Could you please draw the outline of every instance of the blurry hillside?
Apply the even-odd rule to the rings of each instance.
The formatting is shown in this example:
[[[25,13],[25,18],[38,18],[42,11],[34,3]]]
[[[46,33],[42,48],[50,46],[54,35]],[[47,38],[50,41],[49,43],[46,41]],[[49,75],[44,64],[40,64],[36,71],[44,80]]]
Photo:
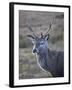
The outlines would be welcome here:
[[[27,38],[26,37],[27,34],[31,34],[31,33],[28,28],[27,25],[31,26],[34,32],[40,35],[41,32],[45,33],[48,29],[50,22],[52,22],[53,23],[52,28],[49,33],[50,33],[50,37],[49,41],[52,45],[53,43],[53,46],[49,48],[54,49],[64,50],[63,49],[63,44],[64,30],[64,14],[60,12],[54,12],[56,13],[52,12],[39,12],[35,11],[37,12],[31,11],[20,11],[19,14],[20,15],[19,20],[19,25],[20,31],[19,29],[20,33],[20,47],[25,47],[30,44],[31,46],[30,40]],[[54,22],[53,20],[54,17]]]
[[[19,13],[19,49],[20,47],[19,52],[19,77],[20,79],[31,78],[51,77],[51,75],[43,72],[38,66],[36,60],[35,56],[32,53],[32,44],[30,40],[30,39],[27,38],[26,35],[31,34],[33,33],[28,29],[27,25],[31,26],[34,32],[35,32],[39,37],[41,32],[45,33],[48,29],[50,22],[54,23],[52,25],[52,27],[50,31],[49,30],[50,38],[48,42],[49,46],[49,48],[52,50],[56,50],[60,51],[59,50],[63,51],[64,49],[64,13],[60,12],[46,12],[30,11],[26,11],[20,10]],[[54,18],[54,22],[53,20]]]

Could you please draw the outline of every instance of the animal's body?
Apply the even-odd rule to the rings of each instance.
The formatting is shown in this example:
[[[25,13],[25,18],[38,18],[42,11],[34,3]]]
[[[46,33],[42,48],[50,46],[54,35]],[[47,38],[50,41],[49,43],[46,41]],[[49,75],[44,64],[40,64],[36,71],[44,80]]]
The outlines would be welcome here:
[[[52,51],[48,49],[46,49],[45,52],[44,51],[41,55],[37,55],[37,61],[40,68],[45,71],[50,71],[54,78],[55,77],[63,77],[64,75],[64,53],[60,51]]]
[[[36,53],[37,55],[37,60],[38,64],[42,70],[51,72],[52,76],[55,77],[63,77],[64,75],[64,52],[60,51],[51,51],[48,46],[48,42],[49,36],[48,34],[44,35],[42,33],[40,37],[37,36],[33,33],[33,35],[28,35],[28,37],[32,38],[32,41],[34,45],[33,48],[33,53]],[[30,27],[29,29],[33,32],[32,30]]]

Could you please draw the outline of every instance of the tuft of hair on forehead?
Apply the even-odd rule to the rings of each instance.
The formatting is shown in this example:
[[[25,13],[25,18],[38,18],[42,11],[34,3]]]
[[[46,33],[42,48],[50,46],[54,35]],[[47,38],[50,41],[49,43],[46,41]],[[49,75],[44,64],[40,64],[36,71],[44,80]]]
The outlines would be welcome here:
[[[41,38],[43,38],[44,37],[43,32],[41,32],[40,37]]]

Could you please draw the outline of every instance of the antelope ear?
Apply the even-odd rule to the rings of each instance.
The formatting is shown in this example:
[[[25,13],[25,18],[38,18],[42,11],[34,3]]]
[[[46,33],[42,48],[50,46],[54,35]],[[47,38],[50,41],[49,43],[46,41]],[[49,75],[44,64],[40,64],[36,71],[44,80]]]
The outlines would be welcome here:
[[[29,36],[29,38],[34,40],[35,39],[34,36],[30,35],[27,35],[28,38]]]
[[[27,36],[31,41],[33,43],[35,39],[34,36],[30,35],[27,35]]]
[[[50,35],[48,34],[46,35],[45,36],[45,40],[48,40]]]

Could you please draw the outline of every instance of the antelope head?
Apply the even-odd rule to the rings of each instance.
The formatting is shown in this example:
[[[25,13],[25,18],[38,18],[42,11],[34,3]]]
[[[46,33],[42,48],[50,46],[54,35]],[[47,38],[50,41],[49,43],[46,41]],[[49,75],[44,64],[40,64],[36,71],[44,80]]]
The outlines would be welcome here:
[[[40,37],[39,35],[38,37],[33,31],[31,27],[28,27],[29,29],[33,34],[31,35],[26,35],[32,40],[33,46],[32,52],[35,53],[39,54],[44,53],[44,49],[45,51],[48,47],[48,43],[49,35],[49,31],[51,28],[51,24],[50,24],[48,29],[47,32],[46,31],[44,35],[41,31]]]

